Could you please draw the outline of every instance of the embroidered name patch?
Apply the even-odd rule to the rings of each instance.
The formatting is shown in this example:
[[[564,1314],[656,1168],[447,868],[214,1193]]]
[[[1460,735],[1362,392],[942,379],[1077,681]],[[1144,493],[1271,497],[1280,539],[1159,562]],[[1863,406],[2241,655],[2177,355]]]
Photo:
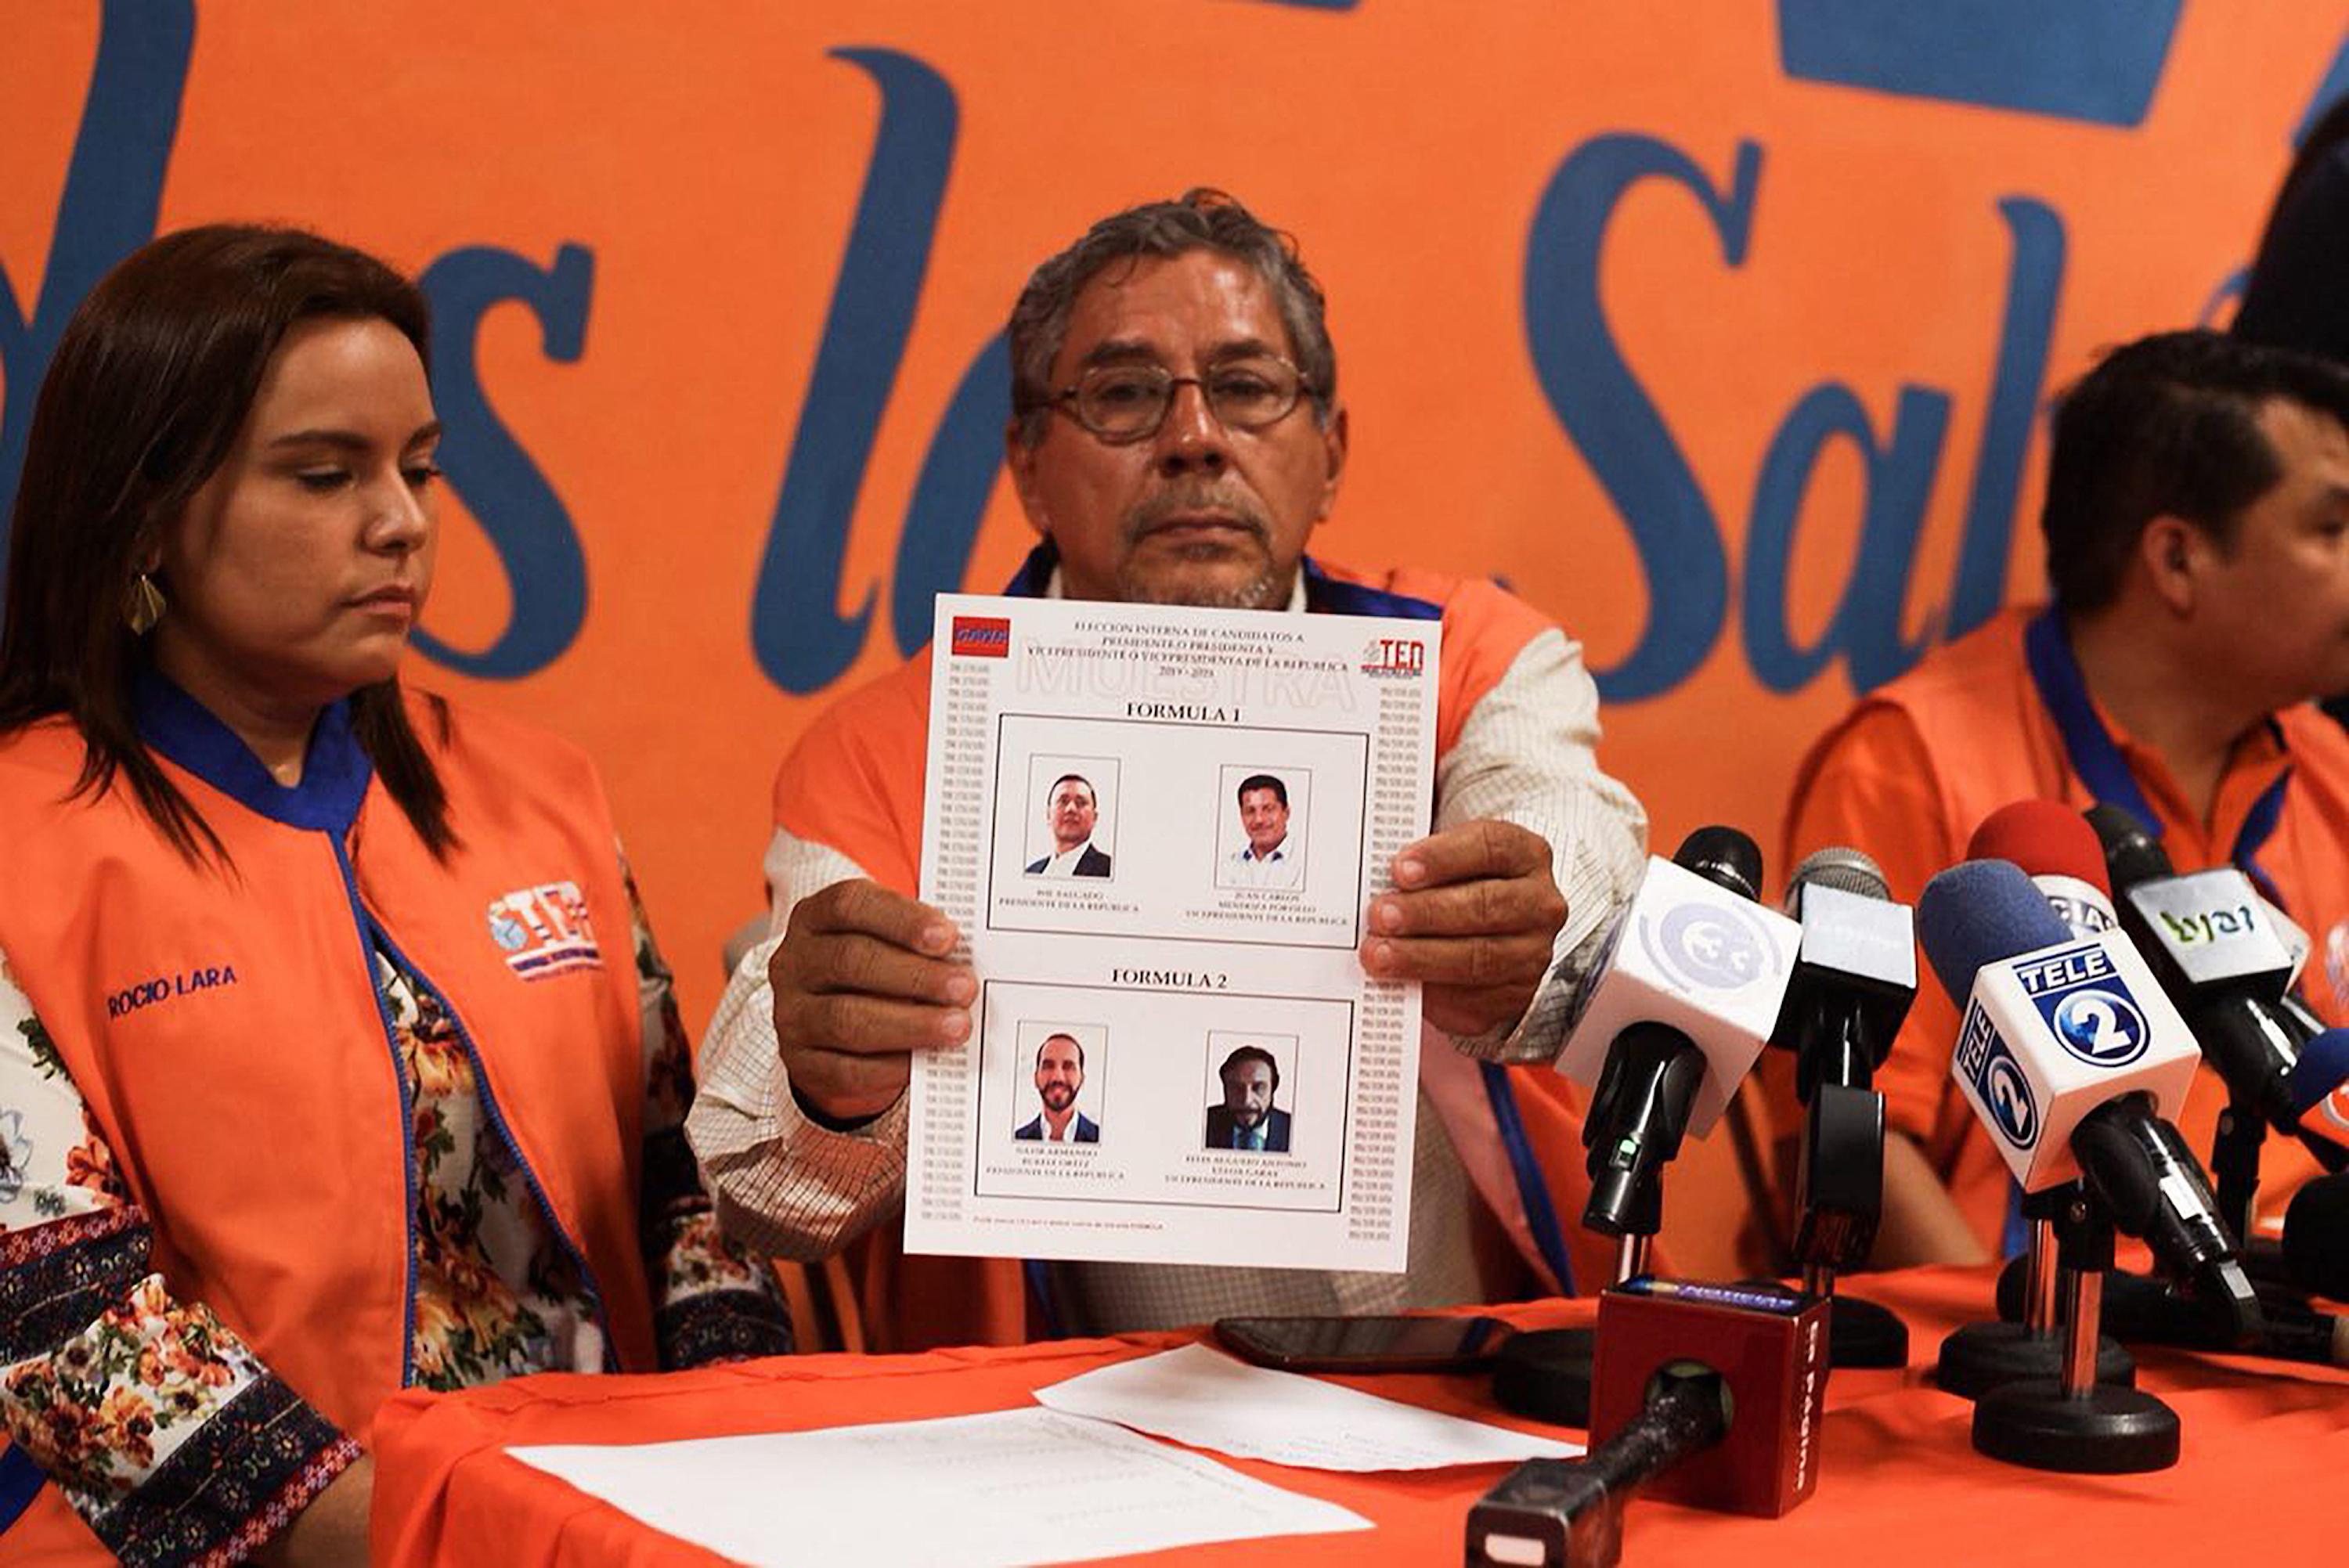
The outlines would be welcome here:
[[[109,994],[107,999],[108,1017],[119,1018],[146,1007],[218,986],[236,984],[238,978],[232,965],[197,966],[175,973],[158,975]]]
[[[512,892],[492,902],[487,909],[488,931],[510,966],[525,979],[538,980],[575,969],[601,967],[602,960],[585,899],[576,882],[565,881]]]

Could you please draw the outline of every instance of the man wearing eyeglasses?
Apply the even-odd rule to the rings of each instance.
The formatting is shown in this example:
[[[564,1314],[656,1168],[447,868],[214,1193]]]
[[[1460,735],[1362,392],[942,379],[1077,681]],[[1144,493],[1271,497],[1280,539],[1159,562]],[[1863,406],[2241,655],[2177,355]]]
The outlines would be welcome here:
[[[866,1234],[864,1324],[876,1348],[1022,1339],[1036,1324],[1090,1333],[1169,1326],[1240,1312],[1379,1312],[1559,1290],[1572,1272],[1557,1209],[1580,1203],[1579,1119],[1554,1072],[1488,1064],[1547,1061],[1562,1042],[1571,996],[1557,965],[1638,880],[1646,824],[1638,802],[1598,769],[1596,696],[1575,645],[1544,615],[1490,583],[1410,570],[1357,573],[1306,558],[1306,539],[1334,505],[1349,443],[1321,294],[1288,241],[1220,192],[1199,191],[1112,215],[1036,271],[1012,312],[1013,408],[1006,451],[1019,498],[1040,541],[1009,593],[1442,620],[1435,831],[1396,856],[1392,891],[1371,902],[1360,960],[1373,977],[1423,982],[1425,1020],[1408,1269],[1401,1275],[1081,1263],[1021,1271],[1016,1261],[897,1257],[892,1222],[902,1200],[910,1053],[963,1041],[977,985],[947,918],[916,901],[929,655],[836,705],[804,735],[776,779],[777,833],[767,860],[775,934],[738,969],[705,1047],[692,1133],[727,1225],[750,1243],[797,1259],[826,1256]]]

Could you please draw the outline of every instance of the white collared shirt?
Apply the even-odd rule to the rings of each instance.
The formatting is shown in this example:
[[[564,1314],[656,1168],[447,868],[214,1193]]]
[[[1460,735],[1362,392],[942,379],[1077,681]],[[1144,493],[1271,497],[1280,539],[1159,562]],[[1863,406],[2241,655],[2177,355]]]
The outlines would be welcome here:
[[[1268,854],[1258,858],[1251,845],[1245,844],[1231,857],[1234,868],[1225,880],[1230,885],[1279,889],[1297,887],[1302,862],[1287,855],[1287,842],[1285,839]]]
[[[1076,867],[1081,857],[1092,848],[1090,838],[1073,848],[1051,856],[1038,874],[1046,877],[1068,878],[1076,875]]]

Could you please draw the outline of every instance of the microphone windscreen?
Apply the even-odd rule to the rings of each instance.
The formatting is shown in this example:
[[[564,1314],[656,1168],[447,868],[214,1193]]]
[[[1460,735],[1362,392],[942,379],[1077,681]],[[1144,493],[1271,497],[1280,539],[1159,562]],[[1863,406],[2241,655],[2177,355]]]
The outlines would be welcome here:
[[[1788,881],[1787,913],[1799,916],[1801,892],[1812,886],[1834,888],[1866,899],[1890,902],[1889,884],[1879,866],[1866,853],[1849,847],[1831,846],[1816,851],[1797,866]]]
[[[1962,1012],[1981,966],[2067,941],[2071,931],[2020,868],[2006,861],[1966,861],[1934,876],[1920,895],[1916,914],[1920,943],[1947,995]]]
[[[2031,876],[2065,876],[2085,883],[2109,897],[2111,892],[2105,852],[2095,830],[2080,814],[2057,801],[2033,799],[2014,801],[1992,813],[1978,826],[1967,848],[1967,859],[2009,861]]]
[[[2287,1091],[2293,1114],[2302,1118],[2349,1080],[2349,1028],[2329,1028],[2310,1039],[2303,1047],[2287,1078]]]
[[[2175,874],[2174,865],[2159,843],[2127,809],[2102,802],[2086,812],[2086,821],[2102,844],[2110,891],[2118,895],[2143,882]]]
[[[1761,851],[1751,837],[1737,829],[1725,826],[1709,826],[1696,830],[1685,838],[1673,857],[1674,863],[1746,898],[1758,901],[1763,876]]]
[[[2282,1251],[2293,1282],[2307,1290],[2337,1300],[2349,1300],[2349,1172],[2312,1180],[2298,1191],[2286,1212]]]

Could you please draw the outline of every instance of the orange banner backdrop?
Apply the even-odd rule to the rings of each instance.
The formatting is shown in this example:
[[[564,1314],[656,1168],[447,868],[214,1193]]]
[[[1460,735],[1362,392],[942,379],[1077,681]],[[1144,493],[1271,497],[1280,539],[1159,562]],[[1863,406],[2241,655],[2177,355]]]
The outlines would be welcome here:
[[[449,427],[447,542],[412,680],[538,720],[595,753],[697,1027],[717,994],[721,936],[759,908],[771,769],[814,711],[917,645],[936,588],[999,586],[1030,541],[997,462],[1007,397],[999,329],[1027,270],[1107,210],[1206,182],[1294,232],[1330,294],[1355,453],[1322,554],[1501,576],[1583,638],[1609,702],[1606,760],[1650,802],[1662,849],[1702,821],[1739,823],[1769,846],[1798,750],[1851,696],[2033,583],[2041,407],[2103,344],[2223,314],[2299,123],[2349,72],[2339,5],[1718,3],[1697,5],[1226,0],[476,5],[452,0],[72,5],[11,0],[0,13],[0,495],[11,492],[35,383],[67,312],[104,266],[157,231],[223,217],[293,221],[374,250],[424,275],[440,319],[435,387]]]

